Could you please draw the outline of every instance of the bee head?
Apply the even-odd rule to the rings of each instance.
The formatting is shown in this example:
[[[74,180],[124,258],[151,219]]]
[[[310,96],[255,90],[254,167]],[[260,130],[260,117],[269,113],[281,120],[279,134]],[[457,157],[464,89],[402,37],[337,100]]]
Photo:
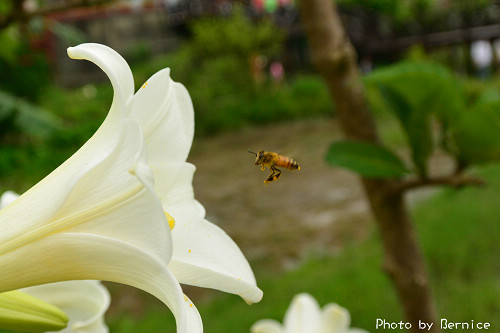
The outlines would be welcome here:
[[[264,150],[259,150],[256,154],[256,158],[255,165],[259,165],[263,163],[264,161]]]
[[[260,150],[256,153],[249,150],[248,151],[248,152],[254,154],[256,156],[255,165],[257,165],[262,164],[264,157],[264,151],[262,150]]]

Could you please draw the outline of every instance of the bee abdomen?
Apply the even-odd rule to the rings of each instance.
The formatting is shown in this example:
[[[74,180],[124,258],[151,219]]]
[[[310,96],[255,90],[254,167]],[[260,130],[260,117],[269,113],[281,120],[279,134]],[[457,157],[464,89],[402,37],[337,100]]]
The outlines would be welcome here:
[[[281,167],[292,170],[299,169],[301,169],[300,168],[297,162],[290,158],[285,156],[280,155],[276,164],[277,167]]]
[[[292,160],[291,167],[289,168],[293,170],[297,169],[300,169],[300,167],[296,161]]]

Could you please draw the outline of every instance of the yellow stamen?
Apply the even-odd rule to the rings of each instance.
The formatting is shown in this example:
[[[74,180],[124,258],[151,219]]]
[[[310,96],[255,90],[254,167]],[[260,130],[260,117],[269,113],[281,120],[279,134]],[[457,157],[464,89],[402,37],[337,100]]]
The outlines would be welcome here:
[[[173,230],[175,226],[175,221],[173,217],[169,214],[166,212],[164,212],[165,215],[167,219],[170,229]]]

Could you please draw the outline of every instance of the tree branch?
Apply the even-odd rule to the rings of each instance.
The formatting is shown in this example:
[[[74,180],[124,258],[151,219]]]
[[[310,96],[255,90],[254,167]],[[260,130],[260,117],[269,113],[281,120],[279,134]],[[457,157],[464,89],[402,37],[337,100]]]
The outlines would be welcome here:
[[[405,180],[396,185],[394,191],[399,192],[405,192],[409,190],[430,186],[449,186],[459,188],[466,186],[482,186],[486,184],[482,179],[472,176],[466,176],[462,174],[452,174],[454,175],[440,177],[430,178],[421,178]]]

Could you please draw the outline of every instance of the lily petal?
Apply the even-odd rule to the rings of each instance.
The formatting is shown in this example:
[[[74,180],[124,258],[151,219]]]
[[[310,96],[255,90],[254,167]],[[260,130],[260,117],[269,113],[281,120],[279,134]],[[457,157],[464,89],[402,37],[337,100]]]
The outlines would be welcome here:
[[[194,199],[192,179],[195,170],[194,166],[188,164],[181,171],[168,196],[162,198],[163,206],[177,221],[176,225],[172,232],[174,248],[172,259],[169,264],[169,268],[181,283],[215,289],[239,295],[249,303],[259,302],[262,298],[263,293],[257,286],[251,267],[241,251],[231,238],[220,228],[203,218],[204,210],[197,209],[199,205]]]
[[[284,333],[308,333],[312,332],[323,333],[368,333],[367,331],[355,328],[349,328],[350,322],[350,315],[347,310],[334,303],[327,304],[322,312],[316,300],[309,293],[303,293],[295,295],[285,315],[284,322]],[[251,332],[256,333],[281,332],[275,330],[280,328],[279,323],[273,320],[265,319],[256,322],[252,327]]]
[[[4,279],[0,285],[6,285],[15,288],[22,285],[32,285],[38,283],[48,283],[56,280],[85,279],[99,279],[104,277],[108,280],[133,286],[156,296],[171,309],[176,318],[178,332],[201,332],[201,318],[190,300],[185,297],[177,281],[160,259],[133,245],[110,237],[80,233],[63,233],[50,235],[35,242],[28,247],[21,247],[2,256],[12,264],[6,266],[5,272],[7,276],[12,276],[16,272],[23,271],[23,275],[8,280]],[[67,268],[63,273],[61,267]]]
[[[67,328],[58,332],[65,333],[106,333],[109,331],[104,321],[104,315],[110,304],[110,296],[108,291],[99,281],[91,280],[84,280],[80,281],[71,281],[59,282],[21,289],[21,291],[38,298],[61,309],[68,315],[69,319]]]
[[[347,332],[350,325],[351,318],[348,310],[334,303],[331,303],[326,305],[323,309],[321,316],[321,327],[319,331],[323,333],[334,332]]]
[[[206,213],[205,209],[194,197],[194,193],[192,183],[195,170],[196,172],[196,167],[190,163],[184,163],[182,170],[179,171],[175,181],[165,194],[160,197],[163,208],[169,211],[175,219],[176,215],[180,222],[187,213],[194,218],[204,218]]]
[[[94,63],[102,69],[108,76],[112,84],[114,91],[113,105],[111,109],[120,112],[125,113],[128,101],[134,95],[134,82],[132,73],[126,61],[114,50],[104,45],[95,43],[87,43],[76,46],[67,48],[67,52],[70,58],[88,60]],[[109,111],[108,118],[114,112]]]
[[[303,293],[294,296],[290,306],[285,314],[284,323],[286,333],[318,332],[317,331],[320,319],[320,307],[316,300],[309,294]]]
[[[251,333],[283,333],[285,332],[283,327],[278,321],[270,319],[264,319],[258,321],[252,325],[251,330],[250,328]]]
[[[154,172],[155,184],[155,191],[160,198],[166,194],[175,180],[188,155],[193,138],[194,130],[194,113],[192,104],[189,94],[183,85],[173,81],[170,77],[170,69],[164,69],[153,75],[133,97],[129,110],[128,116],[136,120],[141,124],[147,145],[148,164]]]

